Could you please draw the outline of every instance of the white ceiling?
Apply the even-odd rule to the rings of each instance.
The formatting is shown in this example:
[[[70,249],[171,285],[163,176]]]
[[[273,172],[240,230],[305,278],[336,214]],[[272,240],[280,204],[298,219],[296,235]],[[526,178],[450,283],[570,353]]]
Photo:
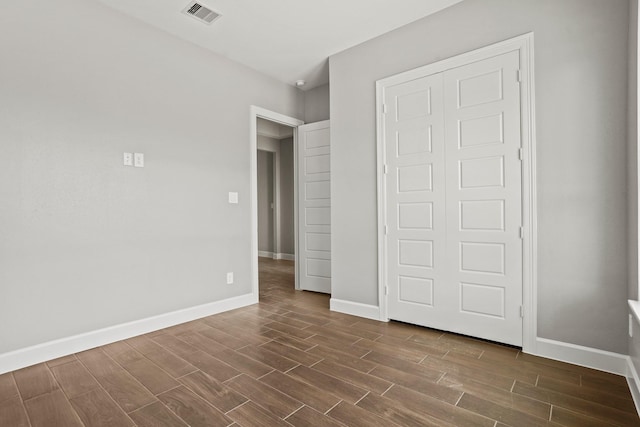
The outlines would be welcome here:
[[[327,57],[443,9],[463,0],[200,0],[199,3],[223,15],[209,26],[181,13],[190,0],[99,0],[105,4],[175,35],[292,85],[299,79],[306,80],[305,90],[329,82]]]

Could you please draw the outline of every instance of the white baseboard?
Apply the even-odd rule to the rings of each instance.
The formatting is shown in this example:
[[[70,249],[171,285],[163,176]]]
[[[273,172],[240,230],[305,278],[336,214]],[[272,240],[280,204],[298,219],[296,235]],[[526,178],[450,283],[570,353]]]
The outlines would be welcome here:
[[[282,259],[286,260],[295,261],[295,254],[277,253],[266,251],[258,251],[258,256],[260,257],[274,259],[278,260]]]
[[[627,359],[628,365],[627,376],[627,381],[636,409],[640,416],[640,378],[631,358],[632,357],[628,357]]]
[[[380,308],[376,306],[331,298],[330,301],[330,310],[356,316],[380,321]]]
[[[258,295],[248,294],[240,296],[171,312],[98,330],[56,340],[6,353],[0,355],[0,374],[12,371],[36,364],[136,336],[190,321],[227,311],[258,303]]]
[[[535,355],[603,371],[627,377],[628,369],[628,356],[621,354],[568,343],[541,338],[536,338],[536,344]]]

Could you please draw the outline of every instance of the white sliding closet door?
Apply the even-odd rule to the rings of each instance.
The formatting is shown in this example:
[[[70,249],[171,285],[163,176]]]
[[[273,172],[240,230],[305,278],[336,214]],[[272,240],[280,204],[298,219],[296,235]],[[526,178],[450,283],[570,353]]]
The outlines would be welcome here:
[[[520,125],[519,53],[515,51],[385,88],[384,99],[387,110],[384,119],[385,173],[387,230],[386,255],[389,318],[515,345],[522,345],[522,241],[520,237],[522,218],[522,170],[519,152],[521,146]]]

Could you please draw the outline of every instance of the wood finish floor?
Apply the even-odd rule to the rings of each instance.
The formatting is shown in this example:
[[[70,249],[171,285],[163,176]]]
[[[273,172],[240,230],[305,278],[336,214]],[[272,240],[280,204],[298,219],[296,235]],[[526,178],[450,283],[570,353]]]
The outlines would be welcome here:
[[[386,324],[328,311],[328,295],[293,291],[293,263],[260,259],[260,304],[205,318],[9,373],[0,376],[0,426],[195,426],[487,426],[635,426],[640,424],[625,378],[523,354],[516,349],[433,330],[393,322]]]

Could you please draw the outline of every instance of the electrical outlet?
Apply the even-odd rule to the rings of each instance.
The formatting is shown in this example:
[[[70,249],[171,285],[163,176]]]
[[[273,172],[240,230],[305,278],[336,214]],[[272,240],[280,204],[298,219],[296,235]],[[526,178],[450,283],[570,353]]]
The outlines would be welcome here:
[[[227,275],[227,284],[233,284],[234,280],[234,273],[232,272],[228,272]]]
[[[238,193],[236,192],[229,192],[228,195],[228,199],[230,204],[238,204]]]
[[[124,166],[133,166],[133,153],[129,153],[125,152],[123,155],[123,162]]]
[[[142,153],[134,153],[134,166],[137,167],[144,167],[144,154]]]

